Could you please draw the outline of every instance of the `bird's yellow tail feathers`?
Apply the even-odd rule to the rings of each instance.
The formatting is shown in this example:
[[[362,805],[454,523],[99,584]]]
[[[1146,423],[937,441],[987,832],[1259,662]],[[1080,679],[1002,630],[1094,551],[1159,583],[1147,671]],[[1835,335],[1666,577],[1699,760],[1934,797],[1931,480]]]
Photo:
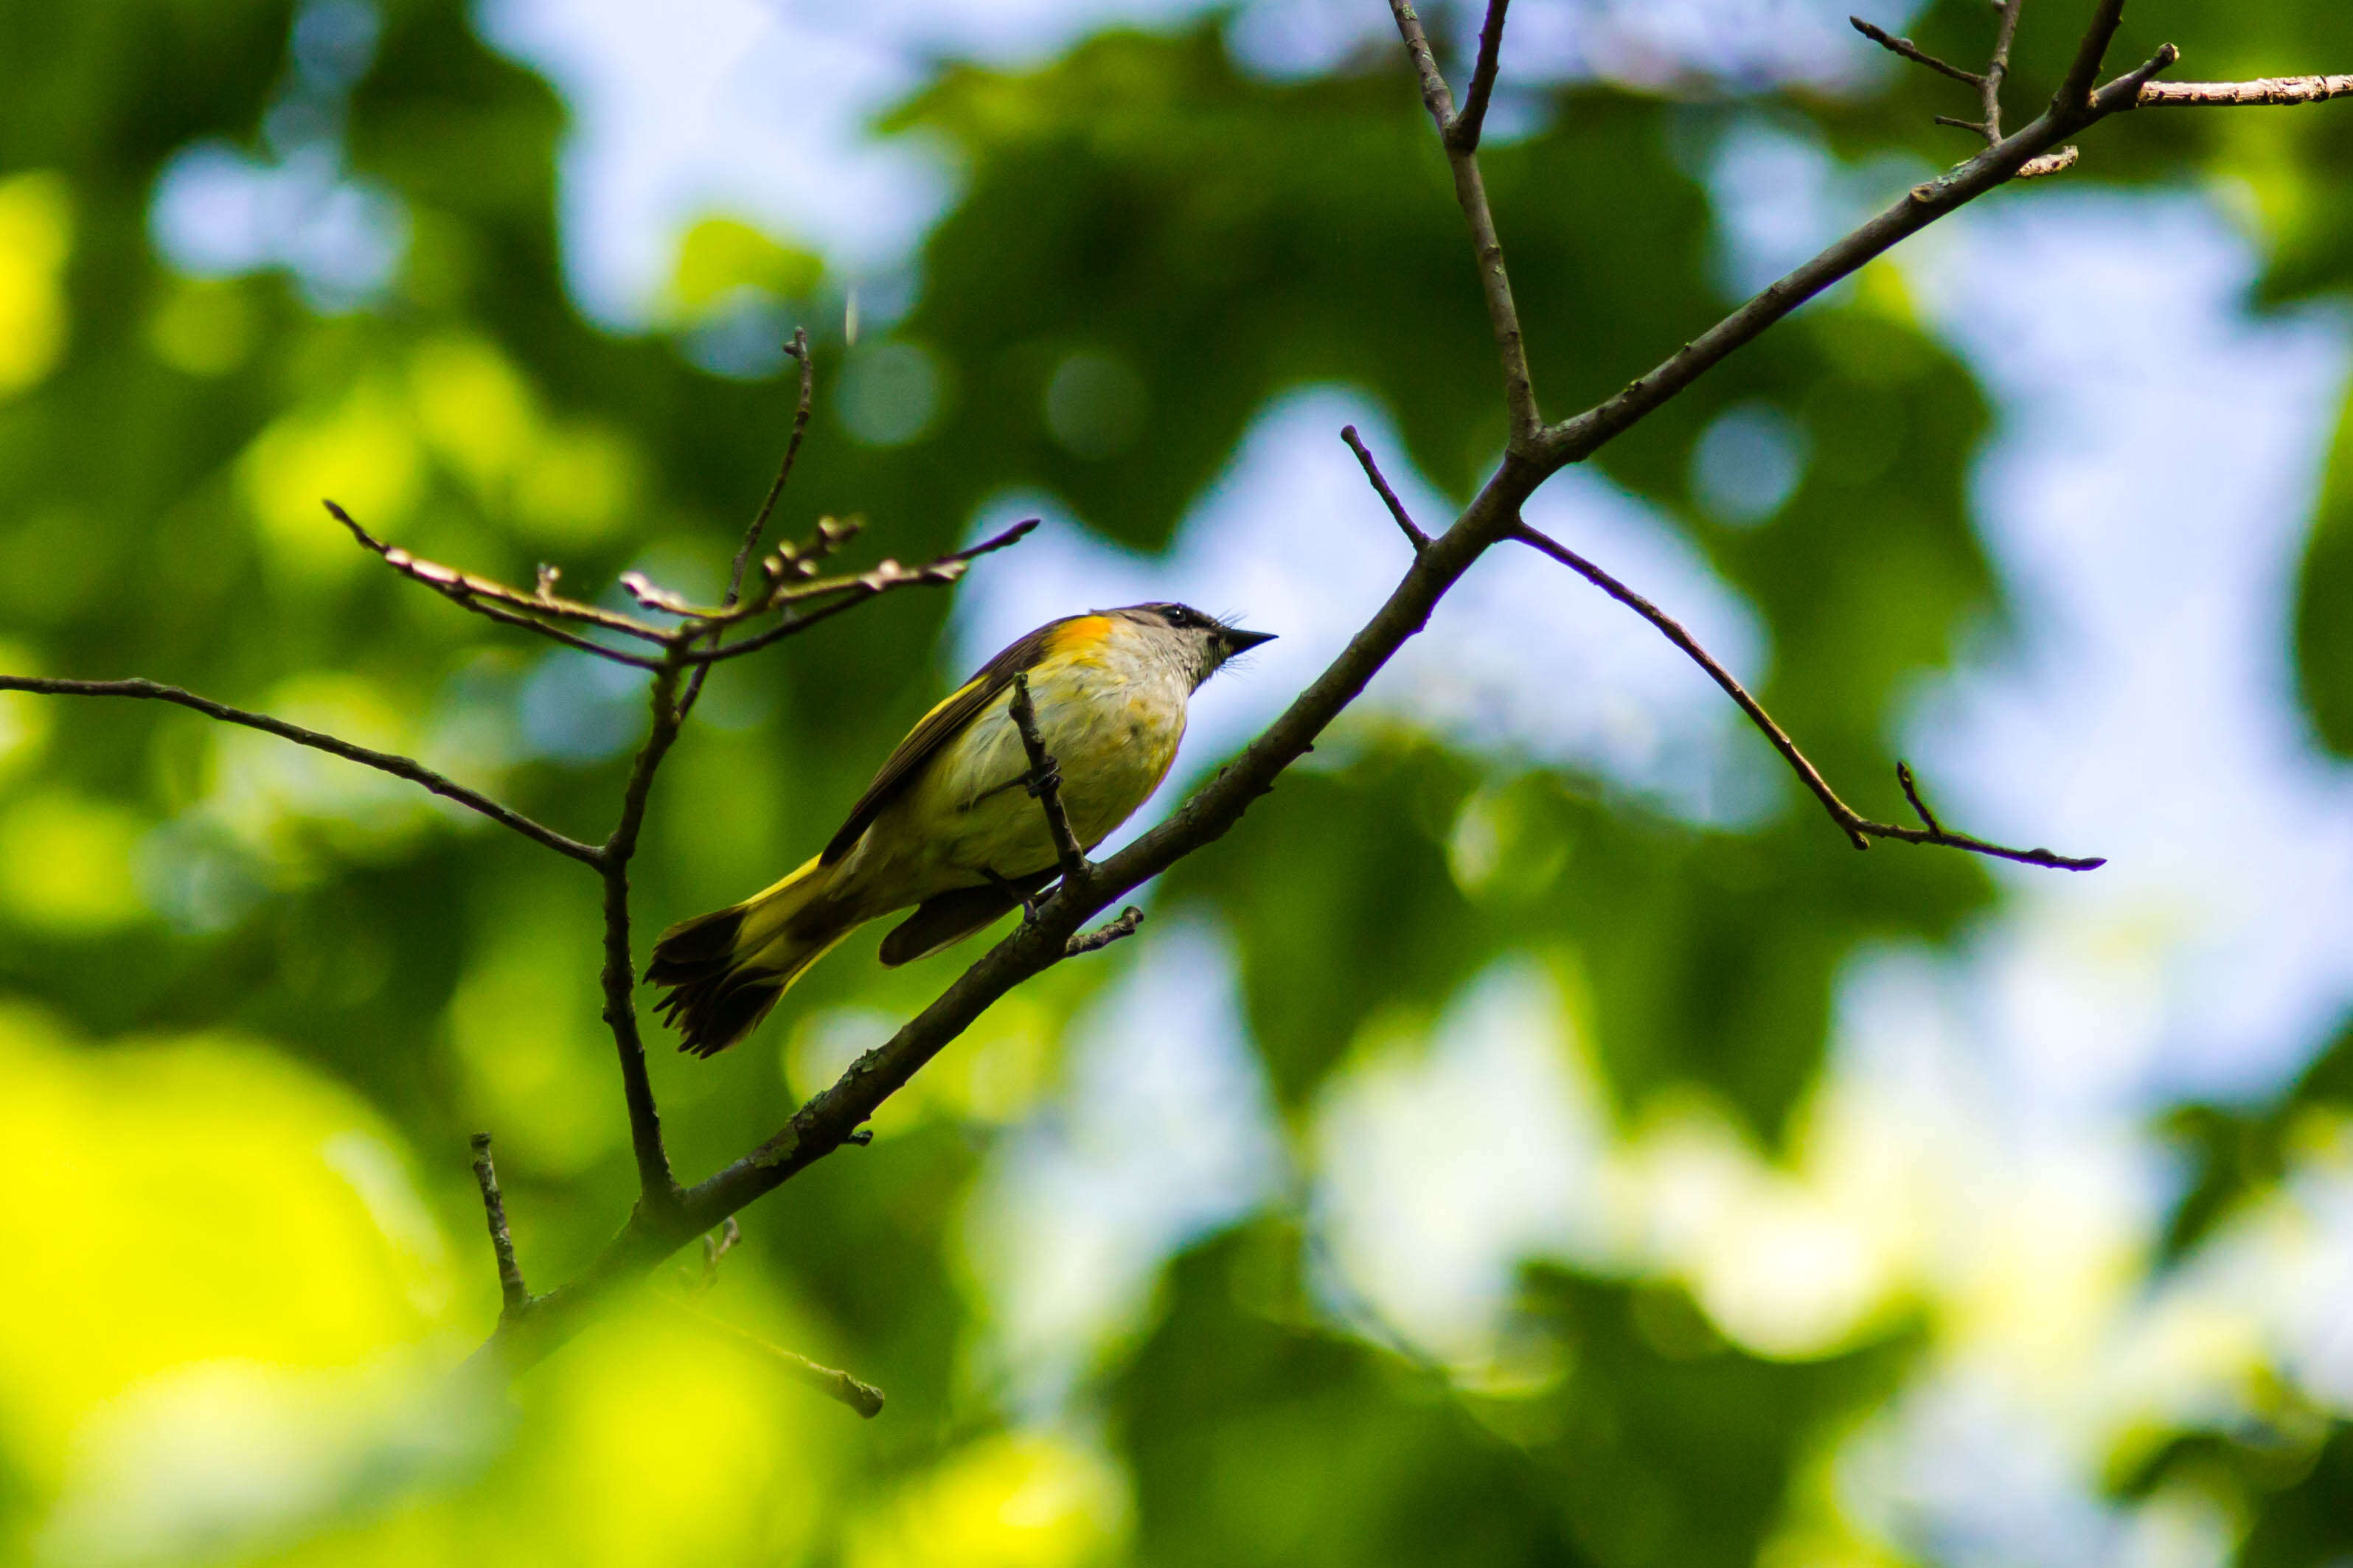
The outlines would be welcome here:
[[[751,900],[672,926],[657,940],[645,982],[670,989],[656,1006],[682,1035],[681,1048],[706,1058],[729,1047],[752,1030],[802,973],[852,930],[827,904],[834,870],[814,858]]]

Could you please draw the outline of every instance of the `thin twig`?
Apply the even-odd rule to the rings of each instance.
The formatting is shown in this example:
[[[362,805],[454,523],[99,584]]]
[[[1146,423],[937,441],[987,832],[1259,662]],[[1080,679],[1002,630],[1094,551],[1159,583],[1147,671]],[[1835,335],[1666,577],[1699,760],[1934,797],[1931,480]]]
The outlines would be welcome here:
[[[810,419],[814,393],[813,360],[805,327],[797,326],[786,351],[799,365],[799,388],[788,437],[777,472],[746,531],[733,559],[723,608],[733,610],[739,602],[748,565],[756,553],[765,530],[790,478]],[[710,665],[697,666],[689,678],[678,705],[681,722],[691,711],[708,678]],[[714,642],[720,634],[714,630],[711,635]]]
[[[676,704],[683,647],[673,645],[669,661],[656,674],[649,695],[650,725],[647,738],[633,762],[617,822],[600,851],[603,880],[604,952],[600,978],[604,997],[602,1016],[614,1037],[620,1067],[643,1205],[675,1207],[680,1193],[666,1151],[635,1005],[628,869],[638,846],[654,776],[677,736],[682,716]]]
[[[2080,41],[2076,54],[2052,100],[2052,110],[2063,119],[2073,117],[2085,121],[2096,113],[2092,91],[2107,50],[2121,22],[2124,0],[2099,0],[2094,16]]]
[[[2353,75],[2316,75],[2227,82],[2147,83],[2140,89],[2135,108],[2176,107],[2179,108],[2295,106],[2353,96]]]
[[[591,652],[651,668],[648,661],[562,632],[531,617],[553,616],[662,646],[673,638],[673,632],[609,610],[555,596],[549,591],[558,574],[543,568],[539,592],[530,593],[415,556],[372,535],[334,500],[322,502],[329,513],[353,534],[355,540],[397,572],[470,610],[511,625],[523,626]]]
[[[185,707],[221,721],[253,729],[399,777],[477,813],[556,852],[593,867],[601,864],[601,851],[553,830],[408,758],[375,750],[266,715],[231,707],[179,689],[147,679],[83,680],[0,675],[0,689],[49,695],[107,696],[159,700]]]
[[[1985,86],[1987,79],[1980,74],[1966,70],[1921,50],[1908,38],[1895,37],[1859,16],[1850,16],[1851,25],[1863,36],[1891,52],[1936,72],[1981,89]]]
[[[1343,426],[1342,437],[1354,452],[1371,484],[1409,541],[1417,556],[1429,547],[1430,538],[1413,521],[1402,502],[1384,477],[1372,455],[1354,426]]]
[[[1093,931],[1071,937],[1065,942],[1064,952],[1065,957],[1075,957],[1097,951],[1134,934],[1144,918],[1143,910],[1131,904],[1124,908],[1114,920]]]
[[[810,419],[814,393],[813,358],[805,327],[797,326],[786,352],[799,365],[799,388],[788,438],[778,469],[732,562],[726,602],[732,605],[738,598],[747,568],[795,466]]]
[[[826,584],[809,584],[796,592],[818,591],[838,595],[833,603],[792,614],[780,623],[755,635],[719,647],[688,649],[681,658],[685,664],[708,664],[741,657],[771,645],[881,594],[907,586],[948,584],[958,581],[973,560],[1017,542],[1039,526],[1041,520],[1030,517],[981,542],[911,569],[887,560],[870,572]]]
[[[2029,180],[2045,177],[2062,173],[2073,166],[2080,156],[2080,148],[2069,142],[2050,153],[2041,155],[2021,165],[2015,177],[2020,180]]]
[[[2000,6],[1995,43],[1980,88],[1980,103],[1983,118],[1982,132],[1989,147],[1999,144],[2002,132],[2001,90],[2009,71],[2010,56],[2023,0],[2004,0]]]
[[[1943,829],[1919,793],[1915,776],[1907,763],[1899,759],[1894,766],[1899,785],[1907,801],[1925,826],[1934,833],[1942,833]]]
[[[702,1269],[695,1289],[698,1292],[709,1290],[717,1281],[719,1261],[742,1242],[741,1227],[735,1215],[730,1215],[724,1219],[717,1233],[706,1233],[702,1238]]]
[[[776,1360],[797,1381],[853,1410],[863,1418],[871,1419],[881,1413],[886,1400],[881,1391],[843,1371],[824,1366],[797,1353],[774,1345],[741,1328],[707,1314],[681,1300],[665,1297],[669,1304],[711,1331]]]
[[[495,1258],[501,1295],[501,1320],[523,1311],[531,1301],[518,1262],[492,1162],[491,1133],[480,1131],[471,1136],[472,1166],[478,1184]]]
[[[1523,456],[1539,438],[1544,428],[1501,245],[1473,144],[1454,145],[1451,129],[1456,121],[1452,97],[1439,69],[1420,18],[1409,0],[1390,0],[1393,15],[1417,73],[1425,106],[1432,116],[1447,151],[1458,204],[1470,227],[1483,295],[1503,371],[1507,417],[1507,452]],[[1491,12],[1490,23],[1500,38],[1502,5]]]
[[[2049,868],[2089,871],[2105,863],[2104,858],[2079,858],[2058,855],[2045,848],[2021,850],[1945,831],[1932,822],[1923,830],[1868,819],[1847,805],[1763,706],[1677,622],[1640,594],[1590,561],[1523,521],[1513,529],[1511,536],[1570,568],[1643,617],[1704,669],[1766,736],[1856,848],[1866,848],[1874,837],[1939,846]]]
[[[1445,144],[1451,152],[1468,153],[1476,150],[1499,69],[1501,43],[1509,0],[1490,0],[1482,31],[1472,74],[1461,110],[1443,127]]]
[[[1008,712],[1021,742],[1030,768],[1026,783],[1029,793],[1039,801],[1047,824],[1065,887],[1072,885],[1088,872],[1090,864],[1071,828],[1060,795],[1061,777],[1059,764],[1045,748],[1029,689],[1028,671],[1017,671],[1012,677]]]
[[[2179,58],[2169,43],[2137,69],[2098,89],[2085,116],[2063,115],[2053,110],[1942,176],[1915,186],[1890,206],[1766,289],[1609,399],[1546,429],[1529,457],[1544,474],[1587,458],[1694,384],[1700,377],[1807,301],[1925,227],[2015,177],[2022,168],[2094,121],[2131,109],[2147,81]]]
[[[819,518],[813,538],[802,545],[786,544],[762,563],[763,574],[776,579],[766,591],[751,599],[735,598],[716,605],[699,605],[635,572],[624,574],[618,583],[641,606],[700,624],[678,629],[672,639],[692,643],[707,633],[715,633],[797,602],[849,591],[860,583],[857,574],[812,581],[819,562],[863,529],[862,520],[828,517]]]
[[[1424,103],[1442,139],[1455,117],[1453,98],[1439,67],[1426,32],[1411,0],[1391,0],[1392,14],[1406,46],[1409,62],[1414,69]]]

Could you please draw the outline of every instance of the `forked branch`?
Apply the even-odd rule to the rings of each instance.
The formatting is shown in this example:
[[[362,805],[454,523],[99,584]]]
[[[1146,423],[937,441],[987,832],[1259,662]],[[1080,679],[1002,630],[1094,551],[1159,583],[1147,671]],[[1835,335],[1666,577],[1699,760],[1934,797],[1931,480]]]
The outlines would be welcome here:
[[[1451,170],[1458,203],[1471,231],[1482,288],[1504,373],[1508,449],[1515,453],[1535,441],[1543,427],[1501,243],[1476,155],[1479,134],[1496,71],[1507,0],[1491,0],[1472,88],[1477,113],[1459,115],[1412,0],[1390,0],[1392,13],[1419,79],[1423,100],[1438,129]]]
[[[480,576],[419,558],[373,535],[333,500],[325,500],[323,508],[364,547],[394,570],[470,611],[506,625],[517,626],[598,657],[651,670],[659,659],[601,645],[549,622],[571,622],[660,646],[671,638],[671,631],[622,615],[556,595],[552,589],[560,574],[543,568],[536,592],[528,594]]]
[[[2179,57],[2169,43],[2137,68],[2097,89],[2082,113],[2048,110],[2031,123],[1936,179],[1914,186],[1890,206],[1763,290],[1605,402],[1545,429],[1532,455],[1543,476],[1588,457],[1687,389],[1710,370],[1810,300],[1929,225],[2020,175],[2032,162],[2054,152],[2065,138],[2106,117],[2136,108],[2143,87]]]
[[[1947,847],[2042,868],[2080,871],[2094,869],[2105,863],[2105,858],[2070,858],[2044,848],[2020,850],[1944,830],[1920,800],[1908,766],[1898,763],[1898,781],[1925,826],[1918,829],[1867,818],[1846,805],[1788,734],[1745,687],[1673,618],[1598,564],[1523,521],[1514,528],[1512,537],[1570,568],[1644,618],[1703,669],[1727,694],[1767,740],[1857,849],[1866,848],[1874,837]]]
[[[1443,128],[1448,149],[1466,153],[1475,152],[1500,67],[1500,49],[1508,0],[1490,0],[1481,34],[1473,71],[1461,110]]]
[[[758,550],[765,530],[790,478],[803,443],[814,402],[814,365],[806,329],[797,325],[785,352],[799,365],[798,392],[786,447],[774,480],[755,512],[733,559],[723,609],[733,610],[740,602],[747,567]],[[681,721],[692,710],[711,669],[706,664],[693,670],[678,704]],[[711,634],[715,643],[719,633]]]

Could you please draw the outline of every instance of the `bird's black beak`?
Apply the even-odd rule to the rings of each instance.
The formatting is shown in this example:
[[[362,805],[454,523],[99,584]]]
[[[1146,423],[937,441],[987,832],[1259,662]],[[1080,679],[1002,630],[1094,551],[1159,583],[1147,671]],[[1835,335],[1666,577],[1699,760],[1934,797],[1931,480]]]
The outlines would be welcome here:
[[[1228,627],[1221,631],[1220,636],[1227,647],[1229,657],[1240,654],[1274,639],[1274,634]]]

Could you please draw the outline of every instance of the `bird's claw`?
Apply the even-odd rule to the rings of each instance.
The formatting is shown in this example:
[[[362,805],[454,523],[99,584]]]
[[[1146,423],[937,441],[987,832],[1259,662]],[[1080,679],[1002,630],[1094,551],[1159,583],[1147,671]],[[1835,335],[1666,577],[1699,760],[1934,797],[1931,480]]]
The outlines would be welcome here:
[[[1043,902],[1050,889],[1043,889],[1034,894],[1021,892],[1016,884],[991,870],[984,869],[983,873],[992,884],[1015,897],[1023,912],[1025,925],[1034,925],[1039,921]]]
[[[1059,763],[1050,755],[1022,778],[1022,783],[1028,794],[1033,798],[1040,798],[1049,789],[1059,789],[1062,780]]]

